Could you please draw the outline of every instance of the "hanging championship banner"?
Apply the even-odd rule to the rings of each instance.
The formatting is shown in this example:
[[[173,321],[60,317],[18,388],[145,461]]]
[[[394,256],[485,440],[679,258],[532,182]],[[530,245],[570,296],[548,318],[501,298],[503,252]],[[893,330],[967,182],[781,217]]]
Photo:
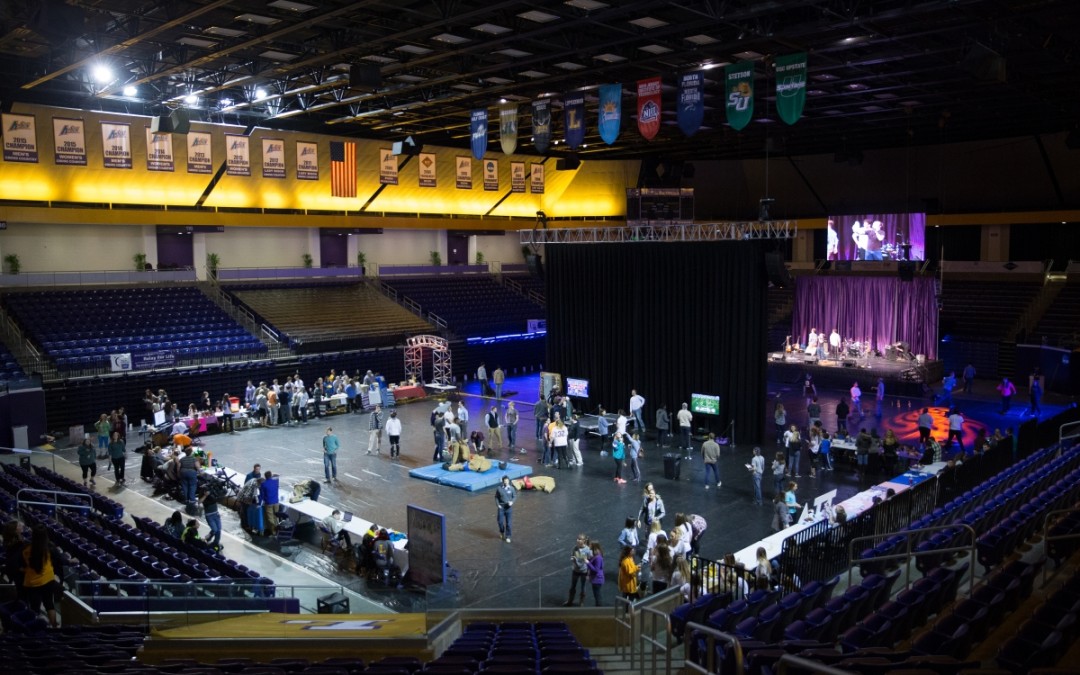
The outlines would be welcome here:
[[[12,114],[6,113],[2,115],[3,133],[3,159],[8,162],[35,163],[39,162],[36,138],[36,118],[31,115]]]
[[[754,63],[747,61],[725,66],[725,72],[726,112],[729,125],[737,131],[742,129],[751,121],[754,106],[753,93],[753,81]]]
[[[59,165],[87,166],[87,152],[85,140],[85,128],[83,119],[54,118],[53,122],[54,138],[54,164]]]
[[[687,137],[694,135],[699,129],[703,121],[704,109],[704,71],[695,71],[689,73],[685,73],[680,76],[677,106],[677,118],[679,127]]]
[[[234,176],[251,176],[250,147],[250,140],[248,136],[225,134],[227,174]]]
[[[195,174],[209,174],[213,172],[212,164],[211,133],[190,131],[187,136],[187,172]]]
[[[510,162],[511,174],[511,193],[522,193],[526,192],[525,162]]]
[[[473,156],[478,160],[483,160],[484,154],[486,153],[488,136],[487,113],[486,109],[471,110],[470,119],[471,147]]]
[[[776,84],[777,110],[782,120],[789,125],[793,125],[801,118],[805,104],[807,65],[807,54],[804,52],[776,57]]]
[[[391,148],[382,148],[379,150],[380,164],[380,184],[387,185],[398,185],[398,161]]]
[[[502,152],[508,155],[513,153],[517,147],[518,135],[518,108],[516,104],[505,104],[500,107],[500,141]]]
[[[638,104],[637,102],[638,126],[641,135],[648,140],[653,140],[659,131],[661,119],[661,77],[656,77],[637,81]]]
[[[319,177],[318,152],[318,143],[310,142],[296,141],[296,176],[298,180],[312,180],[317,181]]]
[[[599,113],[598,130],[603,141],[609,145],[613,144],[619,136],[621,125],[621,107],[622,87],[619,83],[599,86]]]
[[[263,178],[286,178],[286,170],[283,139],[271,139],[263,138],[261,143],[262,147],[262,174]]]
[[[146,162],[148,171],[173,172],[175,168],[172,133],[153,132],[149,127],[145,127],[146,139]]]
[[[534,146],[539,153],[546,153],[551,137],[551,112],[549,99],[542,99],[532,102],[532,133]]]
[[[566,144],[571,150],[575,150],[584,142],[585,132],[584,115],[585,117],[584,95],[579,92],[564,95],[564,127]]]
[[[130,133],[130,125],[125,123],[119,123],[101,122],[103,149],[103,164],[104,168],[132,169],[132,157]]]
[[[456,156],[456,167],[455,172],[457,189],[472,190],[472,161],[471,157],[465,156]]]
[[[530,166],[530,192],[533,194],[543,194],[545,181],[545,166],[541,163],[532,163]]]
[[[499,187],[498,168],[498,161],[493,159],[483,160],[483,178],[485,191],[498,191]]]
[[[433,153],[420,153],[418,174],[419,178],[419,187],[429,187],[433,188],[437,187],[437,172],[436,155]]]

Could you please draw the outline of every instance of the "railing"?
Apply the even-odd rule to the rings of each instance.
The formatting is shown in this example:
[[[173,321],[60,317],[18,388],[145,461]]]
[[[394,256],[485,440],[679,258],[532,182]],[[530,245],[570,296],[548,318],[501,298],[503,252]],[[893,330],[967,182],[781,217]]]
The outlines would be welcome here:
[[[611,227],[528,229],[518,231],[520,243],[525,245],[583,243],[627,243],[693,241],[734,241],[768,239],[793,239],[798,233],[798,220],[777,220],[773,221],[752,221],[709,223],[671,223],[630,225]]]
[[[30,487],[19,489],[16,494],[16,502],[20,511],[23,506],[34,506],[80,510],[89,512],[93,510],[93,499],[89,494]],[[40,501],[23,498],[24,493],[30,493],[52,497],[52,501]],[[77,501],[87,501],[87,506],[71,503],[60,503],[59,497],[71,498]]]
[[[410,298],[406,297],[401,300],[402,307],[403,306],[418,316],[423,317],[423,311],[421,305],[420,305]]]
[[[1080,507],[1057,510],[1048,512],[1044,517],[1043,532],[1042,538],[1045,552],[1048,553],[1051,541],[1061,541],[1073,539],[1080,539],[1080,532],[1055,535],[1050,534],[1050,528],[1056,524],[1056,516],[1072,513],[1080,512]],[[1043,564],[1043,587],[1045,588],[1049,580],[1049,564]],[[1050,522],[1055,519],[1054,523]]]
[[[615,625],[615,651],[621,657],[629,660],[631,668],[635,664],[637,653],[636,626],[633,601],[620,596],[615,599],[613,620]]]
[[[195,270],[190,268],[176,270],[154,270],[138,271],[134,270],[102,271],[24,272],[25,273],[0,275],[0,285],[7,288],[22,288],[42,286],[69,286],[125,284],[134,284],[192,282],[197,280]]]
[[[275,267],[261,268],[219,268],[216,277],[218,281],[252,280],[267,279],[309,279],[332,278],[358,278],[362,276],[362,268],[356,267],[311,267]]]
[[[639,671],[642,675],[646,672],[655,673],[661,672],[658,666],[658,655],[663,654],[663,673],[672,673],[672,652],[675,647],[670,628],[670,611],[683,600],[679,587],[672,587],[649,597],[635,605],[637,620],[637,639],[635,644],[640,653],[639,660]],[[663,639],[659,637],[662,633]]]
[[[528,297],[542,307],[546,307],[546,298],[534,290],[529,290]]]
[[[701,624],[690,622],[685,627],[686,636],[692,636],[696,633],[700,633],[706,640],[705,657],[703,665],[691,660],[688,652],[683,669],[707,675],[716,672],[715,649],[717,642],[721,642],[733,645],[734,667],[728,672],[743,673],[743,653],[741,644],[737,638],[731,635]],[[694,637],[688,637],[687,642]]]
[[[267,324],[263,322],[260,326],[261,334],[274,343],[279,345],[281,342],[281,338],[280,334]]]
[[[427,317],[433,324],[442,329],[446,329],[447,325],[446,321],[437,315],[433,313],[429,312]]]
[[[916,557],[927,555],[939,555],[953,553],[970,553],[969,584],[969,598],[973,592],[975,573],[977,535],[973,527],[968,524],[955,524],[933,526],[893,533],[883,533],[853,538],[849,543],[849,556],[848,587],[852,585],[854,569],[861,562],[881,562],[905,559],[907,568],[906,573],[906,587],[910,586],[911,580],[911,560]],[[937,548],[926,551],[914,551],[911,546],[913,536],[939,531],[948,530],[954,528],[960,528],[970,533],[971,539],[971,546],[959,546],[944,548]],[[903,553],[877,555],[865,561],[854,557],[855,542],[887,539],[896,536],[904,536],[906,549]]]
[[[1060,446],[1067,440],[1072,441],[1075,439],[1080,439],[1080,421],[1062,424],[1059,428],[1059,437],[1058,442]]]
[[[396,265],[384,264],[379,267],[379,277],[410,275],[468,274],[489,274],[489,268],[487,264],[445,265]]]
[[[776,667],[776,671],[779,675],[783,675],[789,671],[789,668],[797,668],[801,670],[824,674],[825,675],[850,675],[850,671],[837,668],[818,662],[813,661],[793,654],[784,654],[778,661]]]

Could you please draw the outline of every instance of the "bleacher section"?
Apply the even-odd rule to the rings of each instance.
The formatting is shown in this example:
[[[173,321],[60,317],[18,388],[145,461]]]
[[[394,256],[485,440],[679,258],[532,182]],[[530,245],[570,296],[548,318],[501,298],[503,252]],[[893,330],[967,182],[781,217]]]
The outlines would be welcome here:
[[[794,289],[770,287],[767,291],[767,351],[772,352],[779,351],[784,348],[786,337],[792,333],[792,313],[794,302]],[[832,327],[818,326],[818,330],[827,334]],[[793,335],[791,339],[793,347],[799,342],[800,337]]]
[[[419,305],[425,314],[434,314],[444,320],[450,330],[462,337],[488,336],[526,332],[529,319],[546,319],[546,309],[501,284],[489,275],[461,274],[402,278],[392,277],[383,279],[384,283],[397,292],[402,302],[408,299]]]
[[[10,382],[22,381],[28,379],[15,357],[8,349],[6,345],[0,342],[0,385]]]
[[[1038,294],[1043,284],[1039,282],[961,281],[946,280],[942,285],[939,333],[942,337],[973,339],[989,342],[997,342],[1003,339]]]
[[[1042,338],[1046,338],[1046,343],[1052,346],[1058,346],[1068,348],[1073,348],[1080,345],[1080,282],[1074,281],[1065,285],[1060,292],[1041,317],[1034,331],[1034,342],[1038,342]]]
[[[365,284],[303,284],[230,285],[222,287],[240,304],[257,317],[260,322],[268,324],[286,338],[290,347],[304,353],[337,349],[353,349],[394,344],[409,336],[433,331],[431,325]]]
[[[506,274],[503,279],[515,282],[523,289],[526,295],[531,292],[537,294],[542,297],[546,297],[546,284],[544,280],[536,276],[529,274]]]
[[[15,292],[5,295],[5,302],[12,316],[24,330],[34,344],[63,371],[106,369],[113,354],[171,351],[180,360],[222,360],[256,356],[267,353],[266,346],[225,313],[197,288],[192,286],[169,286]]]

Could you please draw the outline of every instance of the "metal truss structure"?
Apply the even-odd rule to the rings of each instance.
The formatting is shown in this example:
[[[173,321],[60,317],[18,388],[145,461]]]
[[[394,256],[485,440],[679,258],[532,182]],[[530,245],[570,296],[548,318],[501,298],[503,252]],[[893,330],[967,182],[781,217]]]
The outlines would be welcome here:
[[[775,220],[771,221],[749,221],[710,223],[633,225],[610,227],[536,229],[519,230],[520,243],[524,245],[594,243],[686,242],[701,241],[730,241],[776,239],[792,239],[797,235],[798,220]]]
[[[428,349],[432,350],[432,361],[433,369],[431,383],[439,385],[450,385],[452,381],[452,357],[448,341],[441,337],[430,335],[420,335],[407,338],[404,359],[405,374],[407,379],[422,382],[426,381],[423,376],[424,350]]]

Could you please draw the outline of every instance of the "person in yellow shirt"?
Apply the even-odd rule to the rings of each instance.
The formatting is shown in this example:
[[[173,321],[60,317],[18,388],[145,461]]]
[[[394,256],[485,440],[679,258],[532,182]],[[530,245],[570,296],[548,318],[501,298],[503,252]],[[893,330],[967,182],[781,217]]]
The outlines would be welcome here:
[[[54,598],[57,583],[52,552],[49,542],[47,532],[43,527],[36,527],[32,533],[31,542],[23,551],[22,555],[25,565],[23,582],[26,601],[32,611],[38,611],[41,606],[45,607],[51,627],[58,627]]]
[[[620,558],[618,582],[619,590],[623,597],[632,601],[638,599],[638,573],[641,567],[634,561],[634,548],[627,546],[623,546]]]

